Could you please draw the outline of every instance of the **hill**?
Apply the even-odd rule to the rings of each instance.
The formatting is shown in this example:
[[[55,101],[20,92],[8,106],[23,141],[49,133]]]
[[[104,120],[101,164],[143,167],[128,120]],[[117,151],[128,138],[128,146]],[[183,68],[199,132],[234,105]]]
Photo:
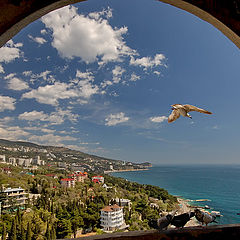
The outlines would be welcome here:
[[[117,160],[107,158],[99,156],[89,154],[79,151],[63,147],[51,146],[39,145],[34,143],[21,141],[11,141],[3,139],[0,139],[0,155],[6,155],[7,159],[11,157],[20,158],[33,158],[37,156],[41,156],[39,157],[46,162],[51,165],[56,165],[60,166],[64,168],[81,168],[87,171],[92,171],[102,173],[105,171],[109,171],[116,170],[114,171],[125,170],[135,170],[146,169],[152,165],[146,162],[144,163],[134,163],[129,161]]]

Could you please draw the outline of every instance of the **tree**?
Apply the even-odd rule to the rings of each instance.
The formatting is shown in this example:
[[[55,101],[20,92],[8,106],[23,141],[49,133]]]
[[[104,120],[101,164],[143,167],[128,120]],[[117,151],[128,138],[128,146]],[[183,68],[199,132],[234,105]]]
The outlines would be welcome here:
[[[31,225],[29,221],[27,225],[26,239],[27,240],[31,240],[32,236]]]
[[[7,224],[3,223],[2,237],[2,240],[6,240],[7,230],[6,229],[6,225]]]
[[[9,240],[17,240],[17,236],[16,223],[16,219],[14,218],[12,223],[11,230],[9,236]]]
[[[47,222],[47,226],[46,230],[45,237],[47,240],[51,240],[51,234],[50,229],[49,222]]]

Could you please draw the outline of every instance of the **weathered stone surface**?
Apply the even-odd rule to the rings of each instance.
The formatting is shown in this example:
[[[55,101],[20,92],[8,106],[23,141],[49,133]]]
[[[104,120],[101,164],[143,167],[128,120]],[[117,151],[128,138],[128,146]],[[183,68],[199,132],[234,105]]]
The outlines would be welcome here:
[[[160,232],[155,230],[143,231],[136,231],[120,233],[107,234],[91,236],[89,237],[75,238],[75,240],[100,240],[104,239],[109,240],[223,240],[221,239],[228,240],[240,240],[240,224],[231,224],[229,225],[218,225],[206,227],[188,227],[181,229],[172,229]],[[68,238],[64,240],[69,240]]]

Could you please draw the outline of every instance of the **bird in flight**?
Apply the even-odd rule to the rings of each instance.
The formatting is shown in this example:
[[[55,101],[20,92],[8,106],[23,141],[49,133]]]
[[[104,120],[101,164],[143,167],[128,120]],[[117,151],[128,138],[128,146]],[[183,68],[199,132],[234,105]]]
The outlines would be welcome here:
[[[193,111],[197,111],[198,112],[208,114],[212,114],[212,113],[208,111],[197,107],[192,105],[186,104],[187,105],[177,104],[173,104],[175,105],[171,105],[173,110],[171,114],[169,115],[168,120],[169,123],[174,121],[180,117],[180,115],[191,118],[192,120],[192,118],[189,114],[189,112]]]

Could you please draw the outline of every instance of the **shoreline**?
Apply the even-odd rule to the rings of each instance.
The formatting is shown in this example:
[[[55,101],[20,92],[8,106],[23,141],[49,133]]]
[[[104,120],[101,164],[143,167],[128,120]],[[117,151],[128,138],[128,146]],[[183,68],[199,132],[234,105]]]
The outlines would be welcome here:
[[[150,169],[148,168],[144,168],[146,169],[129,169],[115,170],[110,170],[104,171],[104,174],[112,173],[119,172],[124,172],[139,171],[146,171]]]

